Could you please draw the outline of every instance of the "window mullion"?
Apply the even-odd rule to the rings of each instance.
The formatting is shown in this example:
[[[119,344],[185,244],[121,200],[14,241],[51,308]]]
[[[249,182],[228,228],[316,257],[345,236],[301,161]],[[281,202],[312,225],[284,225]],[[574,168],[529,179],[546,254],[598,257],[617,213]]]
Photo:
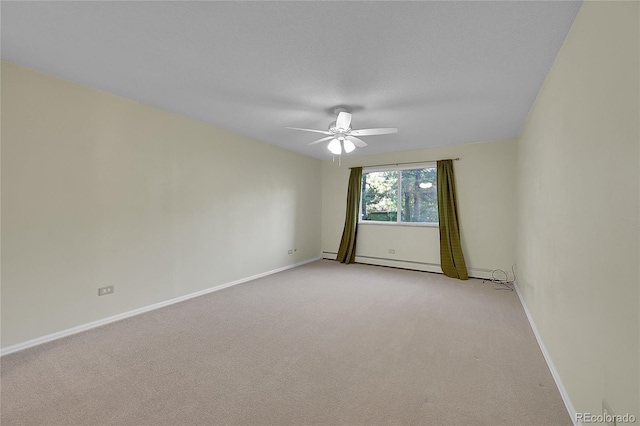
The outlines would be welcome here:
[[[401,204],[402,200],[401,198],[402,178],[402,174],[401,170],[397,170],[398,175],[398,179],[397,200],[397,223],[401,223]]]

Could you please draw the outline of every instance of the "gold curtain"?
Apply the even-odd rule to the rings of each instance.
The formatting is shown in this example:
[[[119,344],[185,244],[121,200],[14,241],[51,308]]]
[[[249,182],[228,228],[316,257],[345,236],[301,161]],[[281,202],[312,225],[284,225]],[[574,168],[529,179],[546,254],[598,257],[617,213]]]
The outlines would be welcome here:
[[[464,280],[468,280],[468,274],[460,242],[460,238],[456,194],[455,180],[452,160],[442,160],[437,162],[437,189],[440,241],[440,250],[441,266],[443,273],[447,276]]]
[[[342,263],[355,263],[356,242],[358,217],[361,194],[362,167],[356,167],[351,169],[348,186],[347,199],[347,203],[344,228],[336,260]]]

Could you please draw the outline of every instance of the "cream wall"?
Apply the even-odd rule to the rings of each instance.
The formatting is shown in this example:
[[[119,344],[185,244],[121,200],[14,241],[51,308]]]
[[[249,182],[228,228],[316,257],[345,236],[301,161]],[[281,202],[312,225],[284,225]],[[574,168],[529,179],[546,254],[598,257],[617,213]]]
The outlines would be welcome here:
[[[639,398],[639,289],[640,285],[639,134],[639,2],[585,2],[582,7],[518,139],[517,244],[518,286],[576,411],[600,414],[602,398],[606,399],[615,414],[631,413],[640,418]]]
[[[2,61],[2,348],[58,331],[317,257],[320,251],[321,162],[169,113]],[[98,298],[97,287],[115,285],[115,294]],[[287,250],[296,248],[291,256]]]
[[[324,257],[335,258],[343,230],[346,204],[346,192],[350,167],[393,163],[425,161],[460,157],[460,161],[454,161],[461,228],[461,240],[466,262],[471,275],[481,277],[490,276],[493,269],[502,269],[511,273],[511,267],[515,261],[515,178],[516,144],[515,140],[498,141],[461,145],[354,158],[343,156],[341,165],[336,161],[325,161],[323,165],[322,186],[322,248]],[[362,224],[358,228],[356,251],[358,262],[440,272],[439,245],[439,231],[437,227]],[[379,136],[376,143],[386,143]],[[390,254],[388,249],[394,249],[396,254]],[[372,259],[382,258],[390,260]]]

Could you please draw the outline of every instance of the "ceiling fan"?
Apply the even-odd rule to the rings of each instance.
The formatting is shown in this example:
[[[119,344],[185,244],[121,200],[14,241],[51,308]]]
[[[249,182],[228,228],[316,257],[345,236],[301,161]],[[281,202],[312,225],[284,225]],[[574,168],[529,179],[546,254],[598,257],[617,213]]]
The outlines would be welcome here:
[[[343,148],[345,153],[350,153],[357,147],[364,147],[368,145],[357,136],[370,136],[397,133],[398,128],[375,128],[355,130],[351,128],[351,122],[352,116],[345,107],[336,107],[333,112],[338,115],[336,121],[330,124],[328,130],[319,130],[291,127],[286,128],[291,129],[324,134],[328,136],[309,143],[311,145],[330,140],[328,147],[329,151],[336,155],[341,155]]]

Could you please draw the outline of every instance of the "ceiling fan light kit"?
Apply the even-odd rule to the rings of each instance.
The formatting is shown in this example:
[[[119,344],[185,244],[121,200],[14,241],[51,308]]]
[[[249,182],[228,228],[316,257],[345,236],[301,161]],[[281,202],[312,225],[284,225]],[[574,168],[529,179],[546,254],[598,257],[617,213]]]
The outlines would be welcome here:
[[[346,153],[349,153],[355,150],[355,146],[350,140],[346,139],[344,140],[343,141],[343,146]]]
[[[345,153],[349,153],[355,150],[355,146],[350,140],[343,138],[334,138],[328,145],[328,149],[332,154],[337,155],[341,154],[343,148]]]
[[[309,143],[311,145],[327,141],[330,141],[327,147],[330,152],[335,155],[341,155],[343,150],[346,153],[350,153],[357,147],[366,147],[367,143],[355,136],[368,136],[397,133],[398,128],[378,128],[354,130],[351,127],[352,114],[348,112],[348,107],[336,107],[333,112],[337,114],[337,120],[331,123],[327,131],[311,129],[288,127],[288,129],[305,131],[309,132],[320,133],[328,136]]]
[[[328,148],[333,154],[337,155],[341,154],[341,147],[340,142],[338,139],[334,139],[328,144]]]

